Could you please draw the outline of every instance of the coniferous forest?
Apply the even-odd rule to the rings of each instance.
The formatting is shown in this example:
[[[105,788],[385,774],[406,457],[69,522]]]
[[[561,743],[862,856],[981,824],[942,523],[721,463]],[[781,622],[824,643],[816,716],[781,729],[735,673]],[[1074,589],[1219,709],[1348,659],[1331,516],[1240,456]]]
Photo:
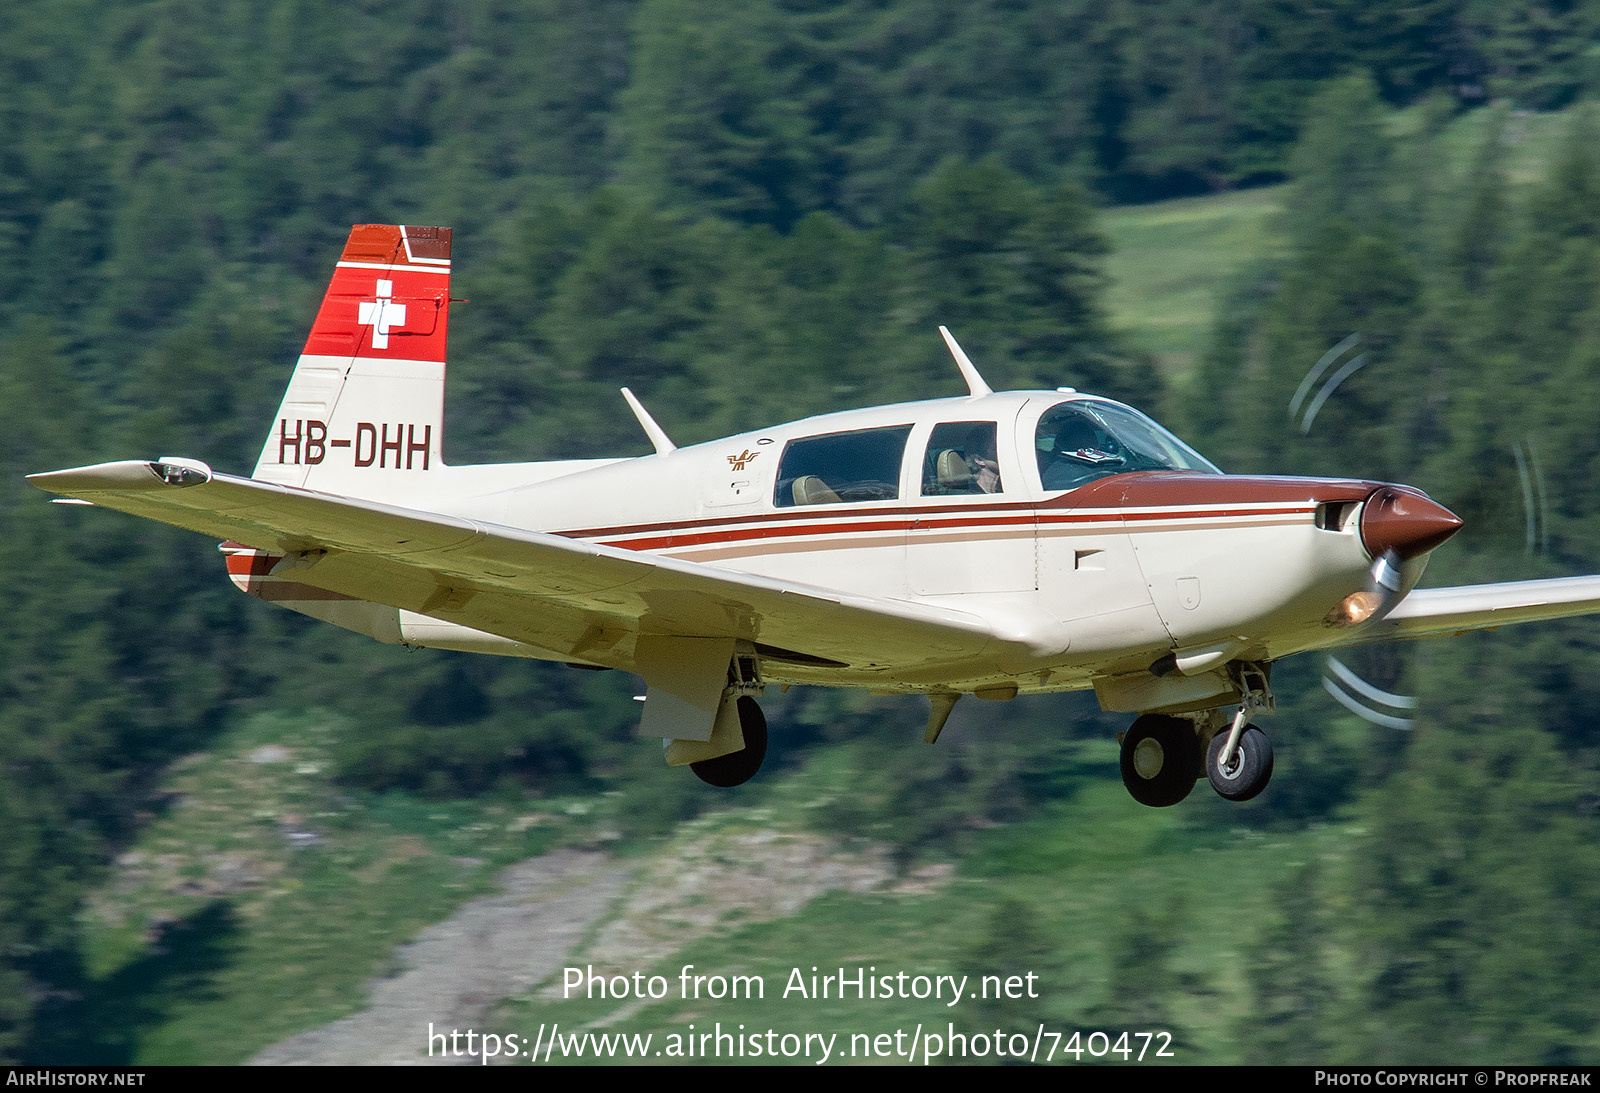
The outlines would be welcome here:
[[[347,803],[616,800],[624,849],[729,804],[634,740],[633,680],[549,664],[397,650],[278,611],[234,591],[210,541],[115,514],[48,504],[24,474],[111,459],[180,454],[248,474],[345,234],[353,222],[451,225],[457,234],[446,455],[454,464],[645,453],[650,447],[615,391],[629,385],[680,445],[829,410],[961,393],[935,326],[952,328],[995,388],[1073,386],[1123,399],[1159,418],[1226,471],[1365,477],[1418,484],[1468,523],[1428,570],[1432,585],[1600,572],[1600,114],[1600,4],[1590,0],[1178,0],[735,0],[394,0],[329,4],[300,0],[12,0],[0,46],[0,793],[0,1061],[70,1061],[88,1016],[112,1012],[81,909],[144,830],[175,807],[162,788],[171,771],[256,716],[321,712],[335,725],[324,780]],[[1262,838],[1270,873],[1218,879],[1207,901],[1147,907],[1134,890],[1106,924],[1108,960],[1128,973],[1080,1022],[1131,1028],[1222,992],[1241,1019],[1205,1062],[1596,1063],[1600,1045],[1600,621],[1581,619],[1349,654],[1365,679],[1418,700],[1406,732],[1371,727],[1331,701],[1312,662],[1279,672],[1279,775],[1265,797],[1241,810],[1188,801],[1185,838]],[[987,832],[1037,823],[1084,784],[1073,747],[1126,727],[1078,695],[979,710],[936,750],[918,745],[923,709],[822,692],[776,706],[771,784],[823,770],[836,795],[801,821],[830,835],[886,842],[903,866],[968,852]],[[1108,310],[1109,215],[1123,206],[1278,187],[1277,243],[1221,275],[1210,333],[1191,359],[1154,354]],[[1253,886],[1227,983],[1161,965],[1176,938],[1230,930],[1231,884]],[[1286,413],[1308,367],[1354,334],[1366,359],[1308,425]],[[1057,895],[1044,877],[996,912],[989,940],[1014,946],[1048,926]],[[94,1061],[139,1059],[137,1006],[121,1039],[102,1031]],[[1338,853],[1302,849],[1336,829]],[[1530,127],[1556,135],[1530,158]]]

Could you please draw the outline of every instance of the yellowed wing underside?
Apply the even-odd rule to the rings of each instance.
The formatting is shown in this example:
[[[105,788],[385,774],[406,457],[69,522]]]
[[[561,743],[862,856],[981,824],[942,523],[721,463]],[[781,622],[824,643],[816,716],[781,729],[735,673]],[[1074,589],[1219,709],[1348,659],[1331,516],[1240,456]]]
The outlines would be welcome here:
[[[1374,627],[1368,641],[1427,637],[1600,612],[1600,576],[1576,577],[1414,590],[1389,615]]]
[[[996,635],[986,621],[967,613],[890,599],[851,595],[509,527],[223,475],[190,484],[170,485],[149,461],[126,461],[29,476],[32,483],[46,490],[288,557],[274,572],[314,587],[455,622],[574,659],[629,668],[634,636],[640,633],[743,639],[867,671],[925,670],[998,656],[1021,647]]]

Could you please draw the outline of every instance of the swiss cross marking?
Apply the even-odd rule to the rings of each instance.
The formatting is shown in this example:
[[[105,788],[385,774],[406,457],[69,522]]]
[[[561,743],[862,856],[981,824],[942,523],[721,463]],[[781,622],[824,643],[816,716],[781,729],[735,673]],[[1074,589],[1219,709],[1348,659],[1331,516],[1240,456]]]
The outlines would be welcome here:
[[[393,280],[377,279],[375,290],[375,300],[360,302],[357,321],[372,328],[372,348],[383,349],[388,348],[388,337],[391,330],[404,326],[406,319],[406,305],[392,302]]]

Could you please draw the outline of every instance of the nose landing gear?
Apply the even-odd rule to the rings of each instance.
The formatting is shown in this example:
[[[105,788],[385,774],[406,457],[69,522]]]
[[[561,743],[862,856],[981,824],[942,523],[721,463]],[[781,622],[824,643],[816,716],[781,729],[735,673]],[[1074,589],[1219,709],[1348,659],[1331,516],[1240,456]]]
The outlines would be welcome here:
[[[1213,788],[1221,796],[1234,802],[1252,799],[1265,789],[1273,770],[1273,755],[1271,745],[1264,732],[1252,725],[1244,728],[1230,762],[1224,762],[1223,757],[1228,737],[1220,733],[1213,738],[1207,750],[1205,773]]]
[[[1146,714],[1138,718],[1122,739],[1121,771],[1125,786],[1137,802],[1154,807],[1172,806],[1186,798],[1199,778],[1205,776],[1219,795],[1234,802],[1252,799],[1265,790],[1273,771],[1273,751],[1265,733],[1249,723],[1251,715],[1275,708],[1264,665],[1234,663],[1228,669],[1243,700],[1230,723],[1218,709],[1187,716]]]

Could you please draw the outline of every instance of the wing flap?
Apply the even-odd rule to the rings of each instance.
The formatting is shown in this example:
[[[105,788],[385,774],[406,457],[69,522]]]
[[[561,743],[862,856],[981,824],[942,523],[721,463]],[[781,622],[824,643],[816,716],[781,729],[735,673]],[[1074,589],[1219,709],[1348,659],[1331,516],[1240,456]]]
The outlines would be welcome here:
[[[289,571],[309,585],[441,618],[544,648],[589,658],[608,648],[631,654],[631,641],[619,645],[619,638],[644,633],[742,638],[862,667],[908,667],[1001,653],[1012,643],[997,636],[985,620],[964,612],[888,598],[854,595],[479,521],[220,474],[174,483],[164,478],[156,463],[128,461],[29,476],[42,489],[288,557],[274,575]]]

